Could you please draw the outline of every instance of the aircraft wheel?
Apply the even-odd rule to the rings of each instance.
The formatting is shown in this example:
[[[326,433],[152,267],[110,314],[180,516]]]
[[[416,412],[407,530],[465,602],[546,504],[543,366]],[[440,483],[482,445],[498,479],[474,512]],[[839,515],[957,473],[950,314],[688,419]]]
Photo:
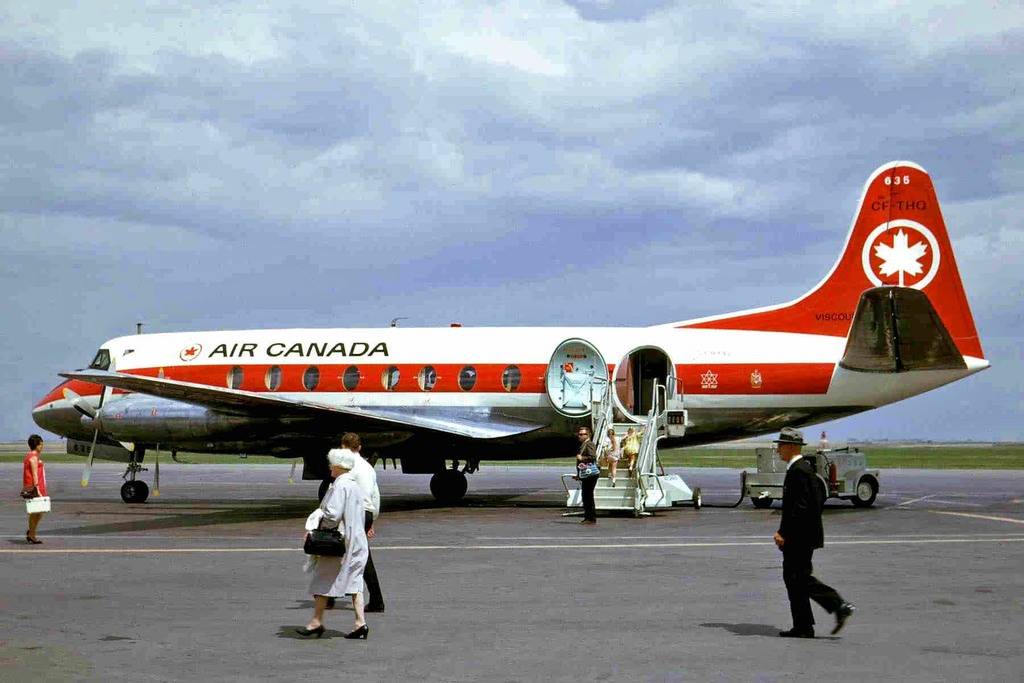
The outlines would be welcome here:
[[[703,502],[702,497],[701,489],[698,487],[693,490],[693,496],[692,498],[693,504],[696,510],[700,510]]]
[[[773,498],[768,497],[764,498],[756,497],[751,497],[751,501],[755,508],[762,509],[766,509],[772,506]]]
[[[129,503],[134,504],[139,503],[143,503],[148,499],[149,491],[148,485],[142,481],[128,481],[123,484],[120,491],[122,499],[125,503]]]
[[[859,481],[855,492],[855,496],[851,499],[854,506],[863,508],[872,506],[877,496],[878,489],[878,485],[874,478],[869,476],[865,476]]]
[[[436,473],[431,477],[430,486],[431,492],[438,502],[449,504],[462,500],[468,490],[468,482],[465,474],[457,470],[450,470],[446,469]]]

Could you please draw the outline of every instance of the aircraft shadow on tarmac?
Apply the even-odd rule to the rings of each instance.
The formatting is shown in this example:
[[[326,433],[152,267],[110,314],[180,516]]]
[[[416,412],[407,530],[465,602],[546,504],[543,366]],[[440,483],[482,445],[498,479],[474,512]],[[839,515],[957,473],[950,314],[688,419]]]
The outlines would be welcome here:
[[[184,500],[136,505],[113,510],[79,512],[86,515],[96,514],[115,515],[131,514],[143,518],[97,524],[55,528],[54,533],[69,535],[96,535],[159,530],[182,529],[276,521],[293,519],[302,520],[316,507],[316,500],[290,499],[233,500],[218,503],[207,500]],[[468,497],[454,508],[507,508],[511,507],[556,508],[562,506],[546,501],[525,501],[517,500],[524,492],[518,491],[498,493],[491,492]],[[428,496],[417,495],[384,498],[384,507],[388,513],[413,511],[449,507]]]
[[[740,623],[735,624],[706,622],[699,625],[705,628],[720,628],[738,636],[760,636],[777,638],[781,629],[777,626],[762,624]],[[838,638],[829,636],[818,636],[815,640],[838,640]]]
[[[301,518],[309,514],[314,504],[303,501],[289,500],[270,501],[263,500],[245,505],[234,505],[214,506],[208,501],[161,503],[154,505],[132,506],[131,510],[137,510],[154,515],[142,519],[81,526],[56,528],[53,532],[68,535],[90,535],[113,534],[136,531],[145,531],[248,523]],[[210,512],[196,513],[196,509],[204,509]],[[173,508],[179,508],[182,512],[176,512]]]

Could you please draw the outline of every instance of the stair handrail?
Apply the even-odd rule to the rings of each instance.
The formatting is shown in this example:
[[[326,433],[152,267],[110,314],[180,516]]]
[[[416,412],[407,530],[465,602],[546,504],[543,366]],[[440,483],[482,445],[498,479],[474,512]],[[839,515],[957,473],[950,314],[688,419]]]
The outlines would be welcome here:
[[[599,458],[607,444],[607,428],[612,422],[611,384],[604,378],[594,377],[591,384],[591,421],[592,437],[597,448]],[[594,382],[604,383],[604,389],[599,400],[594,400]]]
[[[651,407],[648,413],[641,442],[640,451],[633,474],[636,490],[635,503],[634,507],[637,514],[644,512],[646,506],[648,478],[653,477],[664,497],[665,493],[662,483],[657,476],[657,443],[667,425],[667,394],[666,387],[655,382],[652,388],[652,398]]]

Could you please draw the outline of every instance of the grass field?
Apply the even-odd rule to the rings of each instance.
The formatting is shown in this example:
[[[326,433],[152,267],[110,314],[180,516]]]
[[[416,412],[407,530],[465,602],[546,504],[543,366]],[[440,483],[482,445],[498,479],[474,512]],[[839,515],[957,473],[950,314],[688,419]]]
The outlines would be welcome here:
[[[1024,469],[1024,444],[998,444],[922,445],[902,446],[865,444],[859,448],[867,454],[869,465],[877,468],[954,469]],[[754,468],[756,464],[753,448],[699,448],[673,449],[661,452],[661,459],[665,467],[703,467]],[[235,455],[218,455],[179,453],[179,459],[192,464],[274,464],[288,466],[292,461],[266,456],[249,456],[243,459]],[[50,463],[84,463],[84,458],[63,454],[63,443],[51,444],[52,450],[44,452],[44,461]],[[23,444],[0,444],[0,462],[21,462],[27,449]],[[523,465],[544,465],[571,469],[573,458],[560,458],[551,460],[529,460],[506,464]],[[168,453],[162,453],[161,464],[173,465]],[[146,460],[150,461],[151,456],[148,452]]]

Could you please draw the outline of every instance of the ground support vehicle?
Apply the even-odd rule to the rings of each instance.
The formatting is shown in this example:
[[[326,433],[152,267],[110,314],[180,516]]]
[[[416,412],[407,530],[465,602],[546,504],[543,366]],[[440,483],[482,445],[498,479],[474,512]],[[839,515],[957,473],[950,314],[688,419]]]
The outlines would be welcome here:
[[[839,449],[825,449],[801,456],[810,463],[826,493],[825,498],[837,498],[850,500],[856,507],[868,507],[874,504],[879,488],[879,469],[868,469],[866,455],[858,449],[846,447]],[[747,472],[743,480],[742,497],[748,497],[756,508],[769,508],[775,499],[781,500],[786,469],[786,462],[782,461],[775,448],[756,448],[757,472]]]

